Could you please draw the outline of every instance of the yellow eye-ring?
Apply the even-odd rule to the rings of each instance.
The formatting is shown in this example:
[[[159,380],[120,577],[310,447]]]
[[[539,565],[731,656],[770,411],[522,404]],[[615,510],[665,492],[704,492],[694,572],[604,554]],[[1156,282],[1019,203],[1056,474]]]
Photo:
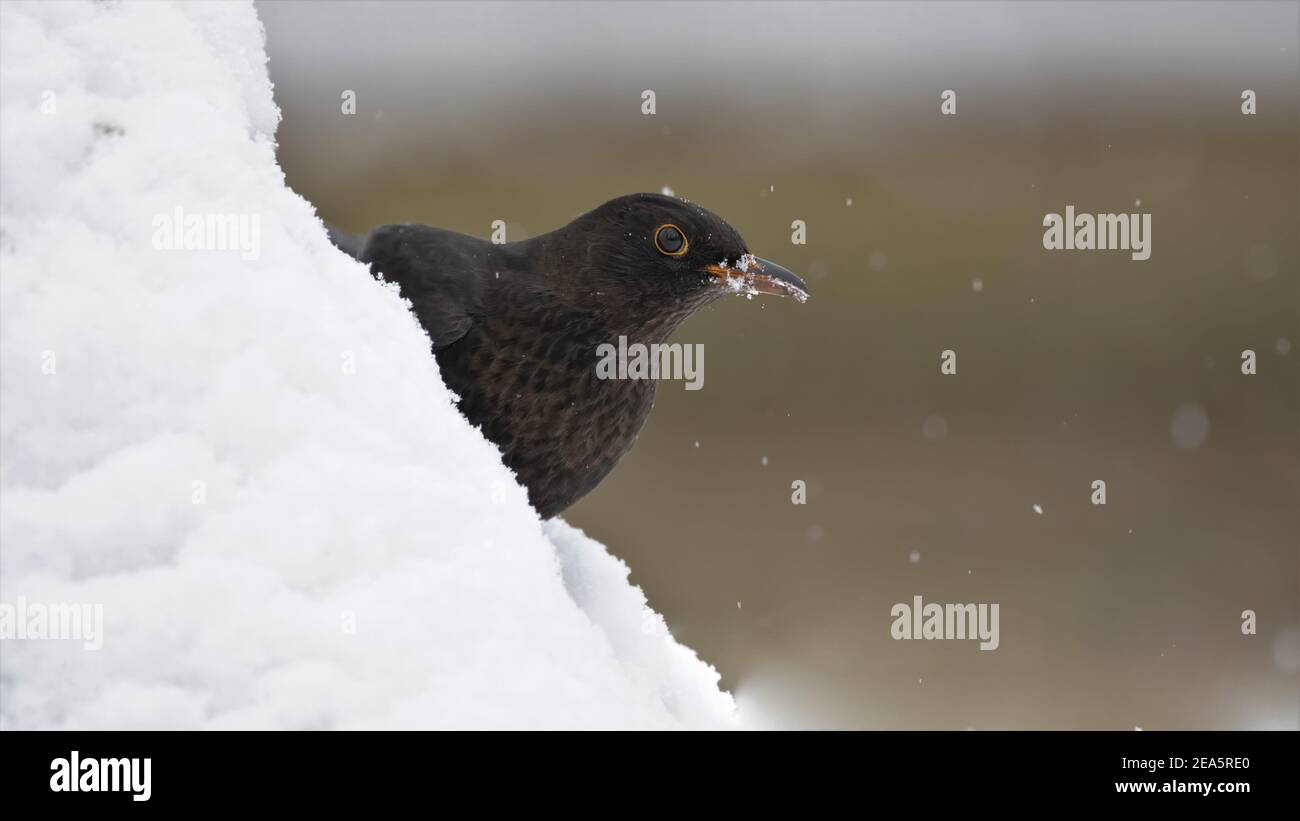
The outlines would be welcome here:
[[[664,224],[658,228],[655,234],[655,243],[658,250],[662,253],[669,256],[681,256],[687,252],[688,242],[684,234],[677,226],[670,224]]]

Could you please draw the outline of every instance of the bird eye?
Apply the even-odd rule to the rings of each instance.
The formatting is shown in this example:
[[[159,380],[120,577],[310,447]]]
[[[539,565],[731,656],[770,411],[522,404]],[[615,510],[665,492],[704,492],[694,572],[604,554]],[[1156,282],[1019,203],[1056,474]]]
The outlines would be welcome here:
[[[671,256],[680,256],[686,252],[688,243],[684,235],[679,228],[671,224],[665,224],[658,228],[655,235],[655,245],[661,253]]]

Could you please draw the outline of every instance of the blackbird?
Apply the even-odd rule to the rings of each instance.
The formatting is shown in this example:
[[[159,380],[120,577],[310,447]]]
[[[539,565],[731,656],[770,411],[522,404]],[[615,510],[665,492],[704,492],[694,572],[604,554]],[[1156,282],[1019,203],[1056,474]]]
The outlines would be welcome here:
[[[543,519],[557,515],[593,489],[632,447],[652,406],[656,382],[648,379],[602,379],[597,377],[597,348],[625,336],[628,343],[661,344],[691,314],[725,294],[789,294],[802,302],[809,296],[806,284],[787,269],[752,255],[742,237],[720,217],[688,201],[656,194],[635,194],[616,198],[547,234],[504,245],[425,225],[380,225],[361,240],[330,228],[331,239],[340,249],[371,266],[372,275],[397,284],[427,333],[444,381],[458,398],[458,409],[499,449]]]

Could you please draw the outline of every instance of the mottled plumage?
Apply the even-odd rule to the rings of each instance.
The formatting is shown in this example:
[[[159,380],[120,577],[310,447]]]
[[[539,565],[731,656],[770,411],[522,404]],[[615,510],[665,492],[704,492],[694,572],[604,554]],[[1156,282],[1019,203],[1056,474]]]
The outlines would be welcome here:
[[[806,299],[804,282],[778,266],[752,257],[739,234],[715,214],[682,200],[648,193],[617,198],[546,235],[503,245],[419,224],[376,227],[363,242],[331,230],[337,246],[370,265],[374,274],[397,284],[427,332],[446,385],[459,396],[459,410],[500,448],[505,464],[515,471],[542,517],[555,516],[593,489],[632,447],[654,401],[654,381],[597,379],[597,347],[626,335],[629,342],[661,343],[692,313],[725,293],[787,293]]]

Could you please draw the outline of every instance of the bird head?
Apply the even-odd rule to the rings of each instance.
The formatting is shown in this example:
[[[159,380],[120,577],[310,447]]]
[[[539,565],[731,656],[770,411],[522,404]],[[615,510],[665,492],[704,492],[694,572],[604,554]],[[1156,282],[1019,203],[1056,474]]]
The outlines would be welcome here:
[[[805,282],[786,268],[752,254],[740,234],[719,216],[695,204],[670,196],[644,193],[619,197],[581,216],[553,235],[558,241],[553,243],[549,256],[554,270],[563,271],[566,283],[556,283],[581,301],[622,308],[633,315],[649,312],[678,321],[711,301],[728,294],[791,296],[802,302],[809,296]]]

